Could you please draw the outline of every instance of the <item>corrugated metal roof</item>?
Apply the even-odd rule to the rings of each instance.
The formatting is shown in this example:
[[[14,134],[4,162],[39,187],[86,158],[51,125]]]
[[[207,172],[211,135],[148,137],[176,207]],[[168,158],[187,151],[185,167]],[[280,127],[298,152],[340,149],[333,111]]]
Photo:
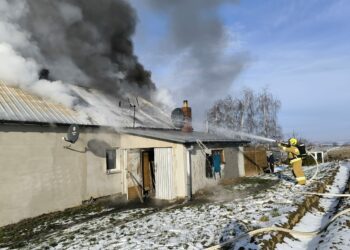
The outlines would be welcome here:
[[[77,112],[60,104],[54,103],[27,92],[18,87],[10,86],[0,80],[0,120],[5,121],[11,121],[43,123],[71,124],[92,125],[87,121],[81,118]]]
[[[118,127],[126,127],[132,125],[134,121],[134,116],[133,109],[130,108],[130,99],[134,99],[131,95],[119,100],[123,105],[116,104],[114,96],[107,95],[95,89],[86,88],[70,84],[64,85],[68,93],[77,101],[73,107],[67,107],[58,103],[54,99],[42,97],[24,90],[20,87],[14,86],[0,79],[0,122],[2,121],[64,124],[73,124]],[[136,126],[140,126],[160,128],[173,128],[170,116],[159,107],[141,97],[138,97],[135,120]],[[53,85],[47,85],[48,88]]]
[[[120,131],[127,134],[156,139],[158,139],[172,142],[184,144],[189,144],[196,143],[197,140],[208,143],[214,143],[218,142],[246,144],[250,142],[245,140],[240,140],[215,134],[194,131],[189,133],[178,130],[170,129],[159,129],[137,128],[127,128]]]

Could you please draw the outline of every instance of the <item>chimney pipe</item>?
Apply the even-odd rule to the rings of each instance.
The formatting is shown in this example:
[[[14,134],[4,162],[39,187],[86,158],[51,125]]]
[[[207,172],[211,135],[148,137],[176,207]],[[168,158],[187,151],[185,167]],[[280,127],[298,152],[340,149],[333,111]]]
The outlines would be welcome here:
[[[182,129],[182,132],[191,132],[193,131],[192,124],[192,113],[191,108],[190,108],[187,100],[184,100],[183,103],[182,111],[184,115],[184,125]]]
[[[50,71],[48,69],[44,68],[40,70],[39,75],[39,80],[51,80],[49,79]]]

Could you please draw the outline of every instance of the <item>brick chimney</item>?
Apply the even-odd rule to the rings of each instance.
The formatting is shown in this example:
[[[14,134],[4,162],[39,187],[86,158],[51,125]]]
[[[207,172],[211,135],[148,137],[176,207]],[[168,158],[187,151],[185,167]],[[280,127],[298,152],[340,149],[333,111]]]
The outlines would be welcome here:
[[[184,100],[183,103],[182,111],[184,116],[184,125],[182,129],[182,132],[191,132],[193,131],[192,124],[192,112],[191,108],[190,108],[187,100]]]

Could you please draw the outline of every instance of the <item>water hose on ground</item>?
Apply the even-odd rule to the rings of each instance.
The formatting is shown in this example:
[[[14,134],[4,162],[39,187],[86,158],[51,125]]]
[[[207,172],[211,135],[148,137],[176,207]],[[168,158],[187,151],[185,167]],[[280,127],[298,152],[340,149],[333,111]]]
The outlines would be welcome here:
[[[319,166],[317,158],[312,154],[309,152],[307,152],[307,155],[311,156],[314,160],[316,164],[316,171],[313,176],[312,176],[308,182],[310,182],[314,180],[317,176],[319,171]]]
[[[350,197],[350,194],[342,194],[326,193],[308,192],[298,192],[299,194],[308,195],[314,195],[326,197]],[[319,165],[317,159],[314,155],[309,152],[307,154],[313,158],[316,164],[316,171],[313,176],[312,176],[308,182],[309,183],[315,179],[316,178],[319,171]]]
[[[328,197],[350,197],[350,194],[340,194],[328,193],[324,193],[308,192],[298,192],[299,194],[310,195],[314,195]]]
[[[213,250],[222,248],[235,243],[240,240],[246,237],[252,237],[259,234],[269,232],[275,232],[273,231],[283,232],[291,234],[295,236],[304,237],[312,237],[316,236],[321,233],[328,228],[328,226],[332,223],[339,217],[345,214],[350,212],[350,208],[348,208],[336,214],[328,223],[318,230],[317,231],[305,232],[288,229],[279,227],[268,227],[254,230],[243,234],[235,238],[231,239],[227,241],[211,247],[207,248],[207,250]]]

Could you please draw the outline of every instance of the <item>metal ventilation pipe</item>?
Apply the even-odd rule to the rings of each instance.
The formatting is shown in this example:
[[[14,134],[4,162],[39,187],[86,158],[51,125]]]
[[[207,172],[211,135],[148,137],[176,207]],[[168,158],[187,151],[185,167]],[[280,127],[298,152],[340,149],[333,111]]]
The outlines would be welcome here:
[[[192,162],[191,155],[194,148],[192,144],[191,146],[186,148],[187,162],[187,199],[188,201],[192,200]]]
[[[192,113],[191,106],[190,108],[187,100],[184,100],[183,103],[182,111],[184,116],[184,125],[182,129],[182,132],[191,132],[193,131],[192,124]]]

